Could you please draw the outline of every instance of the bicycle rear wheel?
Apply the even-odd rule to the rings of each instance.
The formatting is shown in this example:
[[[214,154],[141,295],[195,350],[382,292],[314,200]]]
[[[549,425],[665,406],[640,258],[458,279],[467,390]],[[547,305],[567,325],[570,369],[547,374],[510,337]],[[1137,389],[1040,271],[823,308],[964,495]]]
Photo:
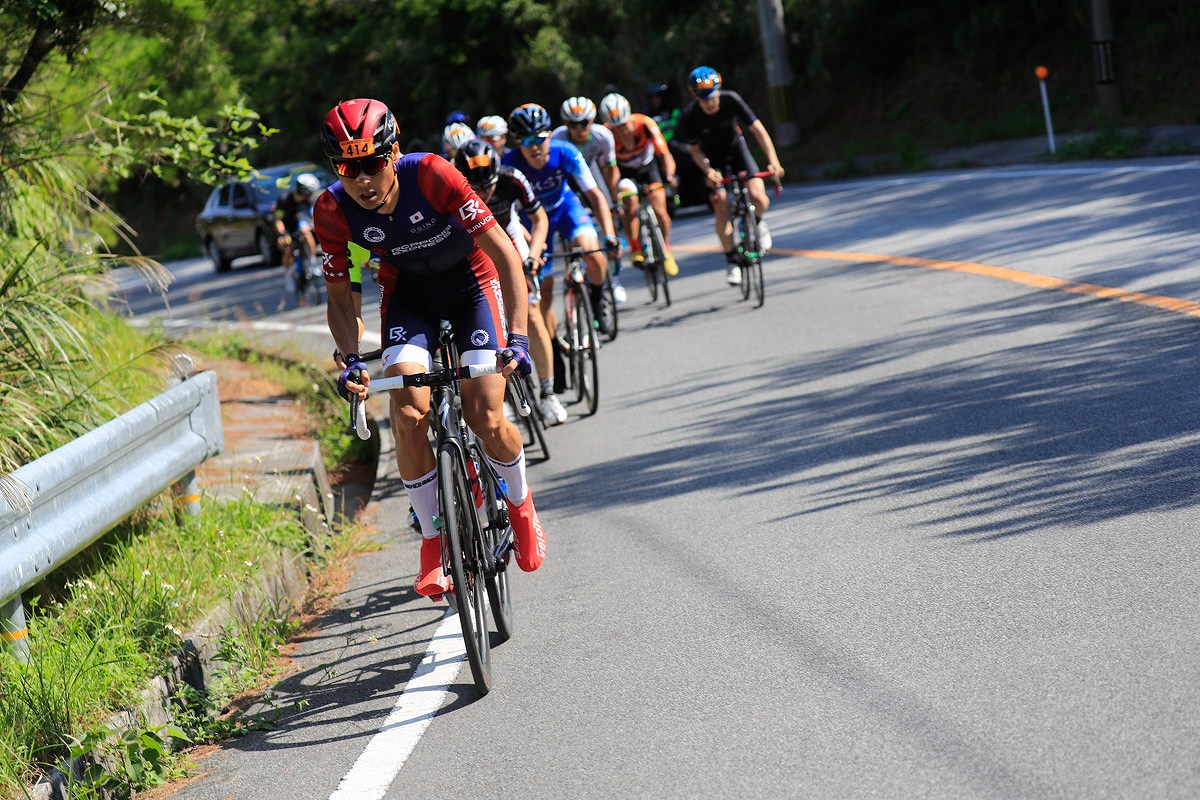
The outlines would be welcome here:
[[[577,291],[575,296],[574,333],[575,348],[573,354],[574,371],[577,379],[576,387],[577,401],[585,404],[588,416],[594,414],[598,407],[598,396],[599,382],[597,352],[598,348],[598,334],[595,329],[590,303],[582,291]]]
[[[479,553],[483,540],[473,496],[468,483],[463,455],[455,446],[443,445],[438,452],[438,470],[439,503],[443,528],[443,561],[449,566],[453,583],[450,596],[457,610],[466,653],[475,685],[481,696],[490,691],[491,672],[490,635],[488,631],[488,603],[485,586],[486,581]]]

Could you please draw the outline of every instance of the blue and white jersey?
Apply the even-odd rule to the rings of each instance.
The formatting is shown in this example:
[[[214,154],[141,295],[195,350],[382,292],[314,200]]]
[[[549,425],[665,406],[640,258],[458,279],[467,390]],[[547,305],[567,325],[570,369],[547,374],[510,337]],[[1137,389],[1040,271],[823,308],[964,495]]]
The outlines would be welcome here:
[[[502,163],[516,168],[524,174],[532,186],[535,194],[543,206],[550,212],[557,208],[568,194],[574,194],[567,182],[568,175],[583,193],[597,186],[595,178],[579,150],[569,143],[561,140],[549,139],[549,156],[546,166],[541,169],[535,169],[529,165],[519,149],[514,149],[502,156]]]

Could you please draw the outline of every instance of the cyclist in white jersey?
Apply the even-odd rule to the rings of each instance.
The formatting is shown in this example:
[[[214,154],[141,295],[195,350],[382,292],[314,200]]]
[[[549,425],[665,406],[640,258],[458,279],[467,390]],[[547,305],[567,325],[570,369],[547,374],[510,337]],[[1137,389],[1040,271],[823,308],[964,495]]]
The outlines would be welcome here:
[[[615,141],[612,133],[606,126],[593,124],[597,113],[596,105],[588,97],[574,96],[564,101],[559,112],[563,123],[552,132],[552,138],[569,142],[580,151],[589,167],[603,196],[612,210],[617,193],[617,184],[620,176],[615,156]],[[620,265],[618,261],[612,277],[614,299],[619,303],[625,303],[627,294],[619,279]]]

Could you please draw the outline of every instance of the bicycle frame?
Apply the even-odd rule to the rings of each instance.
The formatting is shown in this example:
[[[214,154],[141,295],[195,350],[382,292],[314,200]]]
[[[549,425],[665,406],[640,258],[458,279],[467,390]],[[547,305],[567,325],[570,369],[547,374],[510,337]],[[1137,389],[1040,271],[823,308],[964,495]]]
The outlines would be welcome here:
[[[601,249],[591,251],[571,250],[565,253],[547,253],[546,258],[566,258],[564,286],[563,342],[569,367],[567,374],[576,392],[577,401],[586,402],[589,415],[594,414],[598,406],[599,377],[597,355],[599,344],[599,335],[595,328],[587,285],[584,275],[583,256],[596,252],[607,252]]]
[[[452,588],[474,681],[481,695],[490,689],[490,643],[484,597],[485,590],[499,641],[505,641],[511,634],[511,603],[505,571],[513,538],[501,481],[463,417],[460,391],[461,380],[496,373],[496,365],[461,365],[448,323],[443,322],[439,336],[438,367],[424,373],[379,378],[370,385],[377,390],[427,386],[432,391],[430,412],[438,469],[438,515],[433,522],[441,536],[443,567],[453,580]],[[369,437],[363,406],[356,394],[351,397],[351,415],[356,433],[364,439]],[[522,414],[531,412],[521,383],[513,383]]]

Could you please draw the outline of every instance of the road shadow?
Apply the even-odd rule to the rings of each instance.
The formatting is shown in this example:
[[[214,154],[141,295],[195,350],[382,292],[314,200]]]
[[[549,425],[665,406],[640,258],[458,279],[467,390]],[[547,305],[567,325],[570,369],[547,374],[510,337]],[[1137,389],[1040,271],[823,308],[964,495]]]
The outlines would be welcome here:
[[[764,496],[782,520],[885,496],[900,510],[936,502],[939,515],[919,523],[942,535],[977,541],[1158,511],[1192,508],[1200,502],[1200,402],[1194,393],[1200,373],[1195,354],[1196,321],[1129,306],[1036,292],[926,320],[920,333],[890,335],[855,346],[769,363],[748,362],[724,383],[737,391],[713,391],[711,374],[701,369],[673,386],[656,386],[632,397],[633,405],[668,402],[678,417],[698,421],[657,432],[663,446],[634,456],[597,461],[539,487],[545,506],[570,514],[618,504],[635,506],[663,495],[735,490]],[[1048,335],[1037,343],[1008,344],[1012,333],[1045,326]],[[880,281],[893,279],[892,270],[881,270]],[[604,493],[586,491],[586,486],[605,486]],[[855,266],[838,264],[829,275]],[[938,352],[955,347],[953,358]],[[937,366],[912,367],[924,360]]]

